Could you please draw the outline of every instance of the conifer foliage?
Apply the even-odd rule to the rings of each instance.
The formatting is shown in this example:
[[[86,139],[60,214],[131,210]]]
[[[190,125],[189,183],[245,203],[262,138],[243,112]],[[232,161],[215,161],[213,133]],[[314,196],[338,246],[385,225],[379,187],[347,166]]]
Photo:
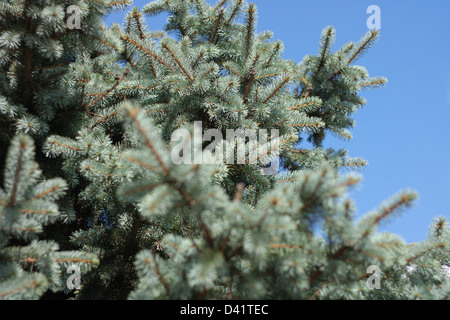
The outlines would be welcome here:
[[[282,58],[284,44],[269,31],[257,32],[258,11],[255,5],[241,0],[223,0],[212,5],[204,0],[159,0],[129,10],[122,25],[103,26],[101,22],[105,13],[127,6],[129,1],[58,1],[28,0],[0,4],[0,134],[3,187],[0,192],[0,299],[23,299],[49,297],[58,290],[68,294],[66,268],[74,264],[81,269],[81,286],[73,293],[76,299],[449,299],[450,281],[444,270],[449,264],[449,231],[444,216],[431,221],[429,239],[410,246],[397,235],[377,232],[377,227],[411,205],[418,196],[414,191],[404,190],[356,221],[355,206],[347,194],[362,178],[354,171],[367,165],[366,159],[348,156],[345,150],[323,149],[322,143],[327,133],[350,140],[354,112],[367,104],[360,91],[386,85],[385,77],[370,77],[366,69],[354,63],[375,44],[380,32],[372,29],[359,40],[334,50],[336,30],[329,25],[321,32],[317,54],[307,56],[299,63]],[[81,7],[81,29],[66,28],[66,6]],[[168,16],[165,31],[150,30],[145,19],[162,13]],[[262,131],[270,142],[255,153],[249,133]],[[381,270],[381,290],[369,285],[371,265]],[[246,137],[229,137],[231,132],[245,132]],[[212,129],[224,139],[208,136]],[[305,147],[307,139],[313,147]]]
[[[0,250],[1,278],[0,297],[9,299],[38,298],[48,289],[55,290],[61,290],[64,276],[61,271],[70,265],[76,265],[85,272],[89,270],[99,262],[95,255],[81,251],[59,251],[59,245],[53,240],[40,240],[38,236],[43,230],[43,226],[55,221],[60,213],[56,202],[65,192],[67,185],[65,181],[59,178],[42,180],[41,173],[34,159],[34,145],[32,139],[21,133],[12,140],[6,163],[6,170],[4,176],[4,185],[0,192]]]

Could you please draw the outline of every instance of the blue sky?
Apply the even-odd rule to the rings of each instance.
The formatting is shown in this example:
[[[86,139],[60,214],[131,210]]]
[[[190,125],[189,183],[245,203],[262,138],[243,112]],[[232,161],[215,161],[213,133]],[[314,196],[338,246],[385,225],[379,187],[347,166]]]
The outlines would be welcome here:
[[[350,197],[356,202],[357,217],[374,209],[401,190],[410,189],[417,191],[420,196],[413,207],[404,211],[401,215],[381,226],[380,231],[387,231],[400,235],[408,242],[416,242],[426,239],[431,219],[440,215],[450,218],[450,37],[450,0],[430,0],[426,1],[412,0],[316,0],[312,1],[292,0],[255,0],[259,17],[258,32],[269,30],[274,31],[274,38],[282,40],[285,46],[284,58],[300,62],[306,54],[317,54],[320,34],[323,28],[331,24],[336,30],[335,50],[348,41],[357,41],[368,31],[366,22],[370,15],[366,11],[370,5],[378,5],[381,11],[381,23],[380,38],[375,46],[355,63],[367,68],[370,76],[385,76],[389,81],[386,87],[371,91],[364,91],[360,94],[367,99],[367,105],[355,114],[356,126],[352,131],[353,139],[349,141],[342,141],[330,136],[325,140],[324,147],[343,148],[348,150],[350,156],[363,157],[369,161],[369,165],[361,171],[363,180],[359,187],[350,193]],[[148,18],[150,30],[161,30],[165,17]],[[104,23],[123,22],[123,12],[107,16]],[[141,7],[150,1],[135,0],[133,5]]]

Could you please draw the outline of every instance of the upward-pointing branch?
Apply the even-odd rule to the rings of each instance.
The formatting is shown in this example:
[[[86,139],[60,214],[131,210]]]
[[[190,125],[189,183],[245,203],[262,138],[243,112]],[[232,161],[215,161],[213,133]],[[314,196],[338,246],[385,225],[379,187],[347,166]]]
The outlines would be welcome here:
[[[163,60],[155,54],[148,50],[144,47],[135,41],[131,39],[127,36],[126,35],[123,39],[134,45],[138,48],[143,51],[147,54],[154,58],[165,66],[173,72],[174,72],[174,69]]]
[[[167,50],[172,57],[178,65],[180,68],[192,82],[193,81],[195,80],[192,77],[183,66],[179,60],[175,55],[168,45],[165,43],[161,45],[163,46],[162,47]]]
[[[254,27],[256,9],[253,3],[250,3],[249,7],[247,11],[248,12],[247,23],[247,32],[245,42],[245,60],[247,61],[248,58],[250,53],[252,43],[252,39],[254,31],[255,25]]]

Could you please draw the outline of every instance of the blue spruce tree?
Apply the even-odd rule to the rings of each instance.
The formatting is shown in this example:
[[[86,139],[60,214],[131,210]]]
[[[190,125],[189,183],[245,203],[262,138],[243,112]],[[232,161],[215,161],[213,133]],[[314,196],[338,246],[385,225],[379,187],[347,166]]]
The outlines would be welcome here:
[[[80,267],[82,274],[81,286],[75,293],[76,299],[449,299],[450,282],[444,268],[449,265],[449,230],[444,216],[431,221],[429,239],[411,246],[394,234],[377,232],[377,227],[414,203],[416,192],[404,190],[356,221],[354,204],[347,194],[362,179],[356,170],[367,165],[366,159],[348,156],[346,150],[323,149],[322,143],[327,133],[351,140],[354,112],[366,104],[361,90],[380,87],[388,83],[384,77],[370,77],[366,68],[353,64],[379,39],[379,31],[371,30],[356,42],[350,42],[335,51],[333,46],[337,32],[330,25],[322,30],[317,55],[308,55],[299,63],[282,58],[284,44],[269,31],[257,33],[257,7],[242,0],[223,0],[211,6],[206,0],[160,0],[129,10],[122,25],[102,26],[101,19],[106,12],[128,5],[128,1],[79,1],[82,29],[66,29],[65,0],[51,4],[37,0],[3,4],[0,25],[0,111],[2,151],[11,144],[10,154],[1,153],[4,186],[0,194],[0,298],[50,298],[49,289],[66,291],[60,272],[71,262]],[[169,16],[164,31],[150,31],[145,18],[164,13]],[[373,290],[373,268],[380,271],[381,289]],[[36,144],[36,164],[33,160],[33,140]],[[34,288],[22,296],[21,288]]]

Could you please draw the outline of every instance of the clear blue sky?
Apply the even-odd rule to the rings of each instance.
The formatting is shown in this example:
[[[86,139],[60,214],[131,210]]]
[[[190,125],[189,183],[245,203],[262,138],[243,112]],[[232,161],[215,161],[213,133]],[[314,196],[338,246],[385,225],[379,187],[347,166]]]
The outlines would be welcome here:
[[[283,41],[285,46],[284,58],[300,62],[306,54],[317,54],[320,32],[328,25],[335,27],[337,36],[335,50],[348,41],[357,41],[367,30],[366,22],[370,15],[366,13],[368,5],[378,5],[381,10],[381,36],[375,47],[356,63],[367,68],[370,76],[385,76],[389,81],[386,87],[372,91],[365,91],[360,94],[367,99],[367,105],[355,114],[356,126],[352,131],[354,139],[348,141],[342,141],[332,137],[326,139],[324,147],[343,148],[349,150],[349,155],[363,157],[369,161],[368,167],[361,171],[363,181],[359,188],[350,194],[358,209],[357,217],[376,208],[384,201],[401,190],[412,189],[418,192],[419,198],[413,208],[406,210],[398,217],[386,224],[380,229],[400,235],[408,242],[418,242],[426,238],[431,220],[438,215],[450,217],[450,0],[316,0],[312,1],[294,0],[255,0],[259,15],[258,32],[269,30],[274,31],[274,37]],[[147,19],[152,30],[161,30],[164,17]],[[106,24],[123,22],[123,13],[114,13],[105,19]],[[133,4],[140,8],[150,1],[144,0],[135,0]]]

